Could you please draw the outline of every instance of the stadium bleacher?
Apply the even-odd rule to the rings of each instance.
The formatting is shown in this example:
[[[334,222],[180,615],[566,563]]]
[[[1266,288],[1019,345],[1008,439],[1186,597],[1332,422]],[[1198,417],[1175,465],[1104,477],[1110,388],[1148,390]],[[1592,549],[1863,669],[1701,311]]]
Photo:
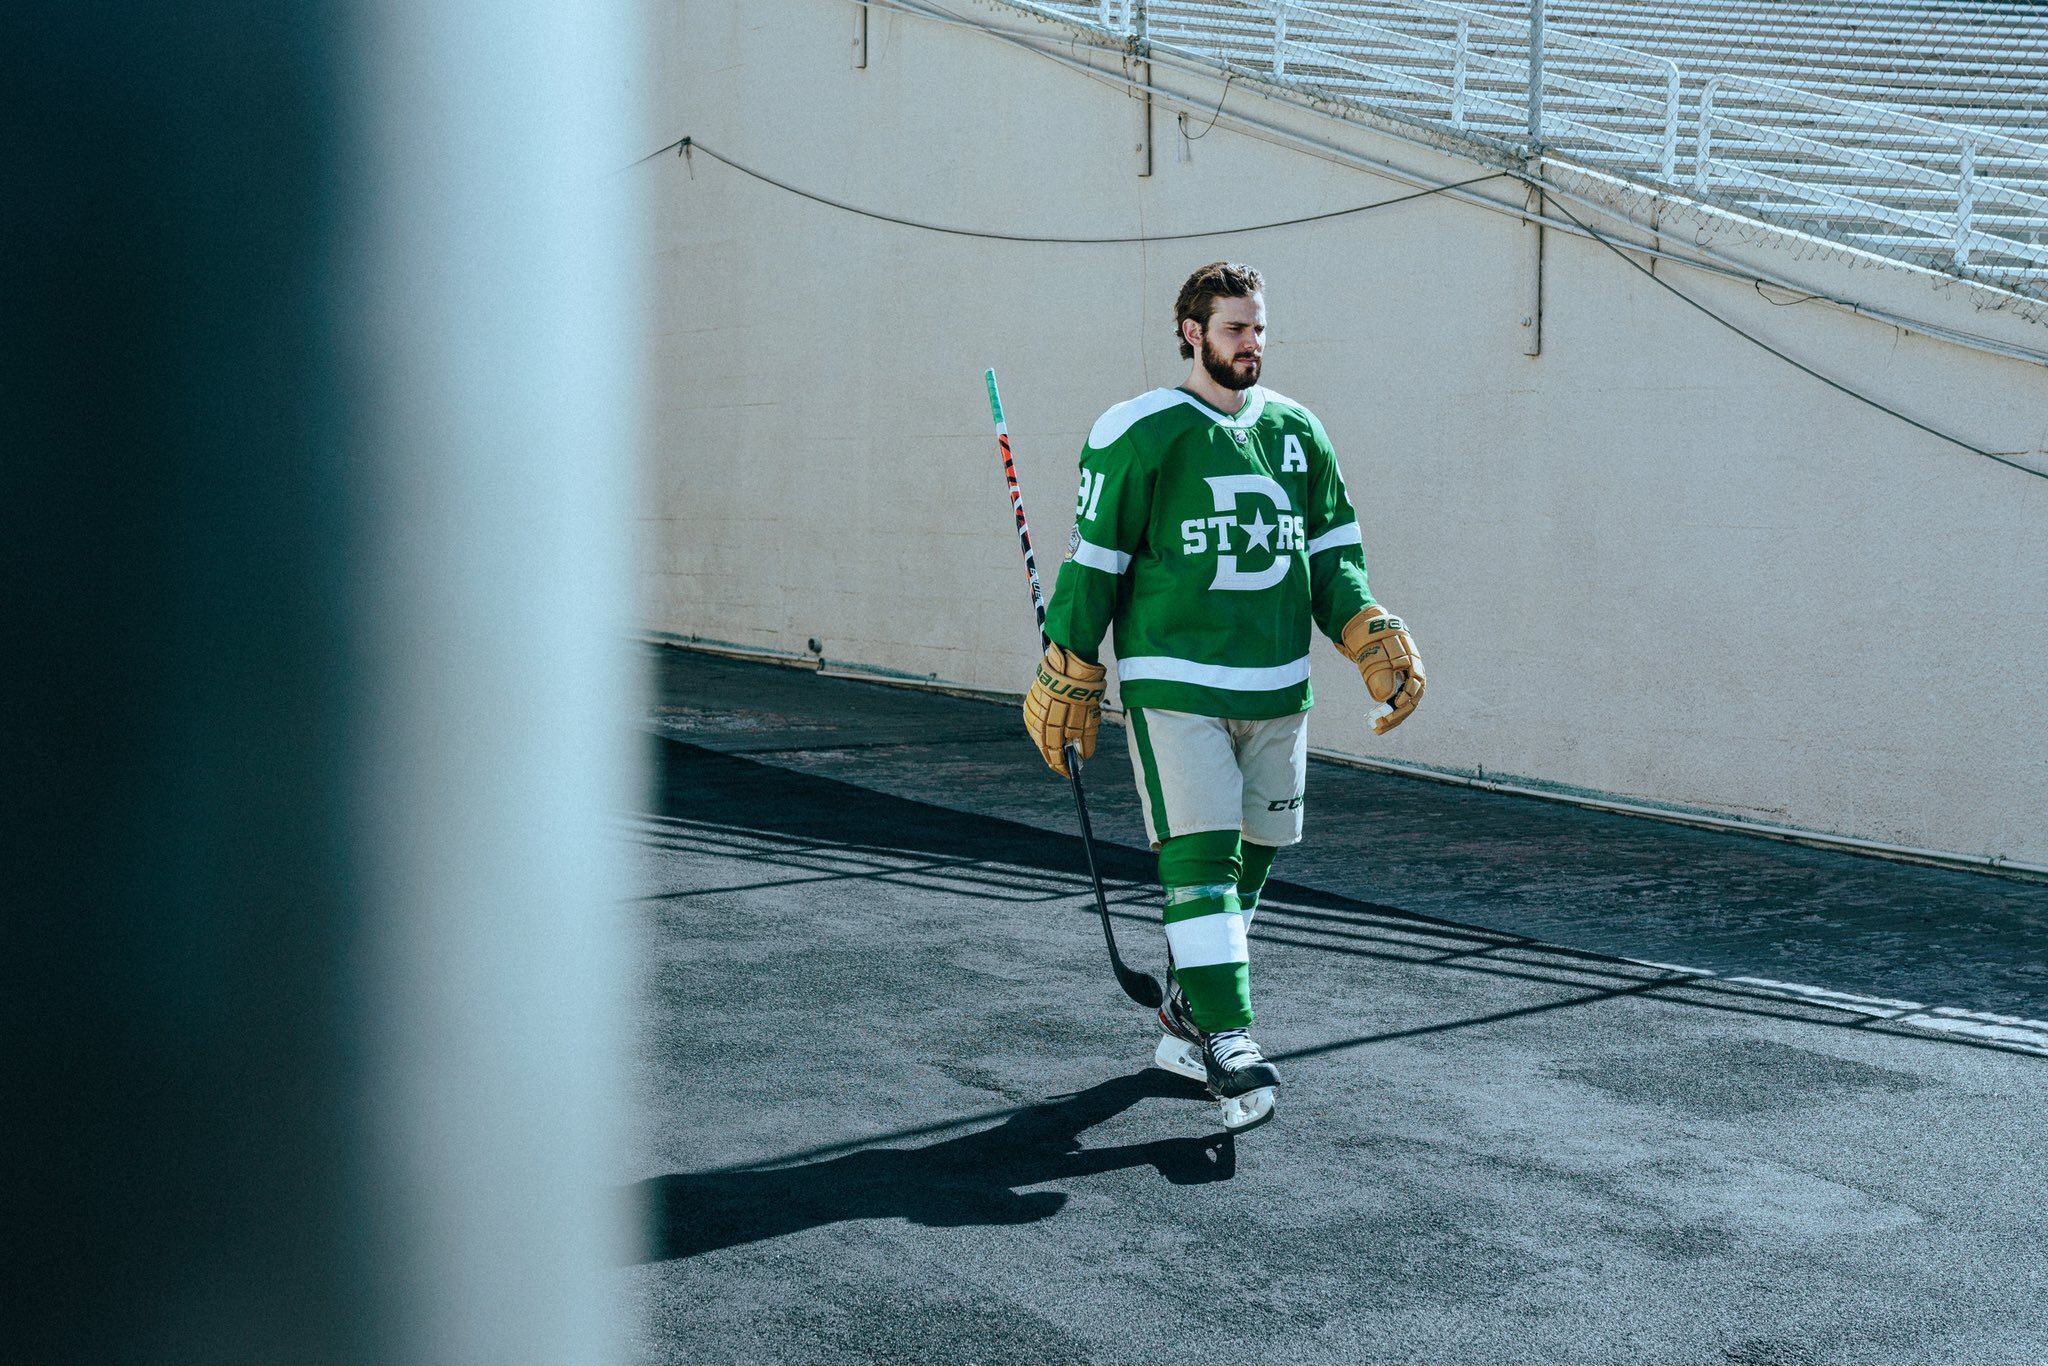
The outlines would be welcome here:
[[[2016,0],[1854,0],[1826,5],[1755,0],[1550,0],[1544,22],[1543,151],[1597,170],[1881,255],[2048,298],[2048,7]],[[1379,0],[1306,4],[1285,0],[1100,0],[1021,5],[1178,55],[1463,138],[1491,157],[1529,152],[1529,8],[1525,0]]]

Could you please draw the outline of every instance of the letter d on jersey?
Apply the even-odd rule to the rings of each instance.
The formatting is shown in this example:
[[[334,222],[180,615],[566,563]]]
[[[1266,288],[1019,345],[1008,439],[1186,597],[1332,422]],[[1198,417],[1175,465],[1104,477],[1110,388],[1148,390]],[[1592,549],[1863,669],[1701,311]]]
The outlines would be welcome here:
[[[1283,486],[1264,475],[1241,474],[1207,477],[1206,482],[1211,486],[1215,507],[1219,513],[1234,513],[1240,495],[1255,494],[1269,499],[1278,513],[1291,513],[1291,503]],[[1258,571],[1240,571],[1237,555],[1225,553],[1219,555],[1216,575],[1210,586],[1212,591],[1261,591],[1275,586],[1285,578],[1293,562],[1293,555],[1275,555],[1271,564]]]

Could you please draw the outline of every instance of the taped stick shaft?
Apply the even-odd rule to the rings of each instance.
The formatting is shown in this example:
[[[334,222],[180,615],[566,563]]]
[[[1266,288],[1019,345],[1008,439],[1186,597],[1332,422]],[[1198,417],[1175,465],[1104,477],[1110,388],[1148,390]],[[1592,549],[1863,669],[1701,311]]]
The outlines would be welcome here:
[[[991,367],[985,373],[986,386],[996,430],[1008,494],[1021,547],[1033,605],[1040,631],[1042,650],[1051,644],[1045,630],[1046,600],[1035,562],[1035,556],[1015,468],[1011,445],[994,371]]]
[[[1120,987],[1130,999],[1147,1008],[1156,1008],[1163,1002],[1164,992],[1157,978],[1129,967],[1122,959],[1117,946],[1098,863],[1081,780],[1082,760],[1077,744],[1069,743],[1063,753],[1071,782],[1090,879],[1112,968]],[[1042,649],[1051,647],[1045,628],[1046,606],[1031,541],[995,375],[991,367],[985,376],[992,417],[996,427],[1005,477],[1040,630]]]

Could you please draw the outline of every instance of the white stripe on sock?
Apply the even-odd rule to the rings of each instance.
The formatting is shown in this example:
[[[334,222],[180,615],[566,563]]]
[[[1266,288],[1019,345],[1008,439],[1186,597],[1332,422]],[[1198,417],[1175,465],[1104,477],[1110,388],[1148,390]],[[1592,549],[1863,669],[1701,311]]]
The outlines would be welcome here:
[[[1225,912],[1165,924],[1165,929],[1176,969],[1249,962],[1245,919],[1241,914]]]

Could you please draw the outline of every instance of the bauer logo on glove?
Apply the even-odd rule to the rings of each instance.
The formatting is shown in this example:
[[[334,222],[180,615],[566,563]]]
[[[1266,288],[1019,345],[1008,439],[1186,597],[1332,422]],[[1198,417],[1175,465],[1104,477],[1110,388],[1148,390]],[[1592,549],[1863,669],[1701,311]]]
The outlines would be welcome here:
[[[1050,672],[1042,662],[1036,682],[1053,695],[1077,703],[1100,702],[1106,691],[1104,686],[1081,682]]]
[[[1106,669],[1054,644],[1048,647],[1023,706],[1026,727],[1049,767],[1063,776],[1071,776],[1063,752],[1069,743],[1077,744],[1083,760],[1092,757],[1099,728],[1101,703],[1106,690]]]
[[[1377,708],[1370,718],[1375,734],[1384,734],[1403,722],[1419,703],[1425,686],[1424,670],[1403,622],[1376,604],[1357,614],[1344,628],[1337,648],[1355,663]]]

